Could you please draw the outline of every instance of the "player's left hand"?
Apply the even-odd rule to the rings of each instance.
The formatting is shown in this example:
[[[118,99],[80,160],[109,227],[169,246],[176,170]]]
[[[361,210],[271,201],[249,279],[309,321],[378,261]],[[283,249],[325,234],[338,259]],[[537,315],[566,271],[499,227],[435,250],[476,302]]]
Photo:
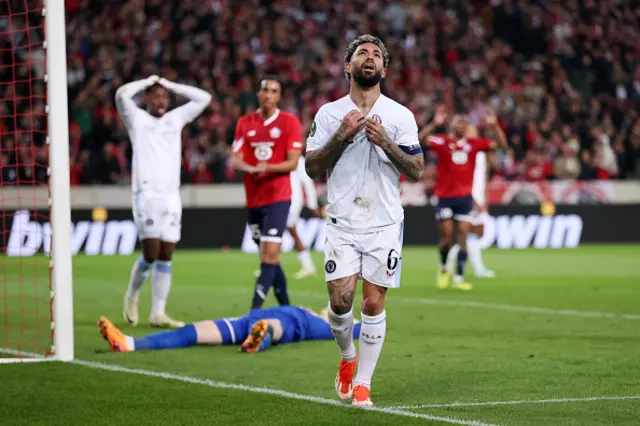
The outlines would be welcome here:
[[[317,208],[313,209],[311,211],[313,217],[320,217],[321,215],[321,213],[319,209]]]
[[[487,124],[489,126],[495,126],[497,123],[498,125],[498,119],[496,114],[493,110],[489,110],[488,114],[485,119],[485,124]]]
[[[365,127],[365,133],[369,141],[378,146],[384,148],[390,143],[389,138],[385,129],[383,125],[371,118],[366,120]]]

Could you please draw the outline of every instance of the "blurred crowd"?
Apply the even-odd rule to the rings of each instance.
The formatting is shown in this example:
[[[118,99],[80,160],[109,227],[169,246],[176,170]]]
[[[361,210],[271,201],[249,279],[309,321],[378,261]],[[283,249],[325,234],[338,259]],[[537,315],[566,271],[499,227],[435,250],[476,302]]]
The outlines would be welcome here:
[[[200,118],[186,128],[183,135],[183,183],[206,183],[238,180],[227,164],[237,118],[257,107],[256,87],[261,76],[276,73],[285,85],[281,108],[299,115],[306,133],[319,106],[346,94],[349,88],[343,74],[343,56],[347,43],[358,34],[369,33],[382,37],[392,55],[388,75],[382,88],[386,94],[412,109],[420,126],[430,121],[437,104],[469,113],[471,122],[482,128],[484,117],[492,110],[497,113],[511,148],[495,157],[491,164],[493,178],[510,180],[583,179],[625,179],[640,176],[640,3],[634,0],[409,0],[399,1],[359,0],[318,2],[313,0],[101,0],[67,0],[67,34],[71,183],[128,183],[132,150],[113,101],[115,90],[122,84],[154,74],[212,92],[214,100]],[[11,34],[0,38],[0,128],[2,183],[32,179],[46,180],[44,138],[44,98],[41,21],[39,13],[20,13],[41,3],[29,0],[0,0],[0,34]],[[433,178],[435,158],[426,152],[425,180]]]

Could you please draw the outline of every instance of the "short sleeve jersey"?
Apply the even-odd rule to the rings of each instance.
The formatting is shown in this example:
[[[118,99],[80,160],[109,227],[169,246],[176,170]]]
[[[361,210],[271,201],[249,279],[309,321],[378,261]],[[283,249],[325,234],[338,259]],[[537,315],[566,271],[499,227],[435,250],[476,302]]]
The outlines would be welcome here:
[[[302,150],[302,133],[300,120],[294,115],[277,109],[272,116],[265,120],[260,113],[256,112],[241,117],[237,124],[232,152],[242,152],[244,161],[247,165],[255,166],[263,162],[271,164],[277,164],[286,161],[289,151]],[[245,174],[244,179],[247,207],[251,208],[258,207],[278,202],[291,200],[291,193],[290,172],[284,173],[266,173],[255,175]]]
[[[438,173],[435,190],[435,195],[440,198],[452,198],[472,195],[473,180],[477,153],[489,150],[493,141],[483,138],[465,138],[458,140],[448,135],[435,135],[428,138],[429,148],[435,151],[438,156],[438,164],[437,169]]]
[[[327,185],[328,196],[327,215],[336,226],[357,233],[366,233],[401,222],[405,218],[400,196],[400,173],[381,149],[368,140],[363,127],[356,135],[336,163],[330,170]],[[414,154],[421,152],[416,121],[410,110],[384,95],[380,96],[366,117],[375,119],[383,125],[392,142],[405,151]],[[348,95],[336,101],[323,105],[317,113],[307,141],[307,153],[320,149],[327,144],[347,113],[358,108]]]

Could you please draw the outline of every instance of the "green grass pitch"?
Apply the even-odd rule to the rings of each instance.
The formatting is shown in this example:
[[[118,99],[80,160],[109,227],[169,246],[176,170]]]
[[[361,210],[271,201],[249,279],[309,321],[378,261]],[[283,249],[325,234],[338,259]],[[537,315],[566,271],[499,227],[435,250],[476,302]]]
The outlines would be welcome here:
[[[403,254],[402,288],[389,293],[387,337],[374,379],[372,395],[377,407],[403,407],[396,410],[364,411],[334,406],[333,383],[339,357],[334,342],[308,342],[277,347],[261,354],[240,354],[237,347],[199,347],[177,350],[123,354],[109,352],[96,327],[98,315],[106,315],[122,326],[121,308],[130,268],[135,257],[74,257],[75,341],[77,359],[122,367],[127,371],[107,371],[77,364],[40,363],[0,365],[0,424],[15,425],[358,425],[433,425],[456,424],[543,425],[637,425],[640,421],[640,251],[639,245],[584,246],[574,250],[486,250],[485,262],[499,274],[494,280],[474,280],[473,292],[439,291],[434,287],[438,256],[435,248],[406,248]],[[243,315],[249,306],[258,256],[232,251],[178,251],[174,260],[174,280],[167,310],[173,317],[187,321]],[[46,258],[4,259],[4,294],[0,288],[0,346],[21,341],[26,351],[47,343],[46,300]],[[292,302],[321,309],[327,301],[322,275],[299,281],[289,278]],[[269,394],[226,388],[222,385],[241,385],[289,392],[289,396],[319,398],[305,401]],[[149,282],[141,294],[141,319],[146,320],[150,305]],[[298,267],[294,254],[284,254],[282,263],[290,278]],[[125,332],[139,336],[153,331],[143,324],[136,328],[122,327]],[[131,369],[174,374],[170,378],[133,374]],[[630,397],[637,398],[558,401],[563,398]],[[27,331],[20,321],[20,311],[29,318]],[[322,256],[314,254],[317,266],[322,270]],[[450,406],[455,403],[491,403]],[[13,298],[19,294],[36,297]],[[190,382],[177,378],[201,379]]]

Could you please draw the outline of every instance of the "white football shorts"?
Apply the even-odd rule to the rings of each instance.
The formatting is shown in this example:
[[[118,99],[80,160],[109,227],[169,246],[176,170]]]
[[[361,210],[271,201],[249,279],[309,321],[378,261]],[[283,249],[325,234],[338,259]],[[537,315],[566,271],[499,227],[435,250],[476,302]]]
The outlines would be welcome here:
[[[381,287],[396,288],[400,287],[401,269],[401,256],[404,226],[403,222],[389,226],[371,233],[359,234],[348,232],[329,222],[326,229],[325,256],[325,281],[330,281],[359,273],[361,278]]]
[[[177,243],[181,237],[181,225],[182,207],[180,193],[161,193],[144,191],[133,194],[133,211],[134,221],[138,230],[138,236],[140,240],[149,239],[159,239],[166,242]]]

